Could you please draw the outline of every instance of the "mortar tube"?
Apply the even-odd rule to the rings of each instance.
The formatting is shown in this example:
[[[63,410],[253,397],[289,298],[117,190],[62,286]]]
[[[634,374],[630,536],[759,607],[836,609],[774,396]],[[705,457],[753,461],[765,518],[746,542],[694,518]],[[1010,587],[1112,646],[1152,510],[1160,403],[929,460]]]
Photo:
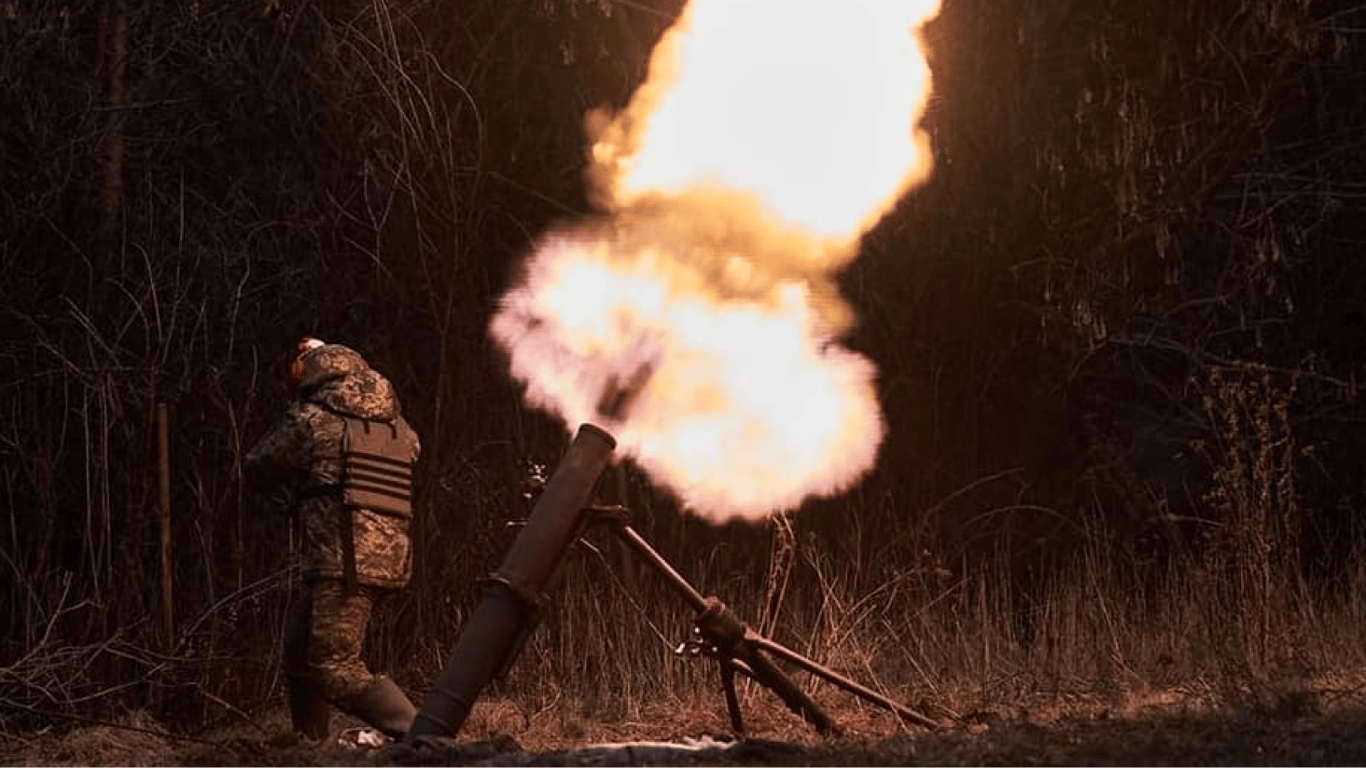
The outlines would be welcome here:
[[[507,657],[518,636],[528,629],[533,619],[538,595],[554,573],[569,546],[579,534],[592,490],[617,443],[609,433],[590,423],[581,425],[574,439],[498,569],[488,580],[482,600],[470,617],[437,682],[430,689],[404,741],[411,743],[423,736],[456,736],[479,694],[495,675],[512,661]]]

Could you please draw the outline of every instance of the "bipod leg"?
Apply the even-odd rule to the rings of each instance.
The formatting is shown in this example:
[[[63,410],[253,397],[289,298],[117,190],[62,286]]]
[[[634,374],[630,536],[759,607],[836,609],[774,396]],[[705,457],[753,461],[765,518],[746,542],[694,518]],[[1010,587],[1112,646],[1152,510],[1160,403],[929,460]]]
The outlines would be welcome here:
[[[735,685],[735,668],[733,662],[728,659],[718,659],[718,665],[722,686],[733,732],[738,737],[744,735],[744,726]]]
[[[823,736],[838,735],[841,731],[831,717],[785,673],[767,658],[756,652],[754,648],[746,645],[745,667],[751,677],[779,697],[789,709],[811,725]]]
[[[762,640],[717,598],[703,596],[634,530],[621,515],[603,515],[615,523],[614,532],[650,564],[681,597],[698,611],[695,623],[709,653],[725,664],[744,673],[779,696],[789,708],[826,736],[840,732],[833,720],[778,667],[760,653],[760,647],[753,641]],[[602,513],[611,512],[613,508],[602,508]]]
[[[827,713],[751,642],[758,637],[716,597],[709,597],[707,601],[707,609],[696,618],[697,627],[715,654],[724,657],[729,663],[778,696],[792,712],[800,716],[823,735],[836,735],[840,730]]]
[[[931,730],[940,729],[940,724],[924,714],[888,698],[823,666],[804,656],[772,640],[751,633],[750,642],[757,647],[783,659],[869,702],[889,710],[896,714],[903,720]]]

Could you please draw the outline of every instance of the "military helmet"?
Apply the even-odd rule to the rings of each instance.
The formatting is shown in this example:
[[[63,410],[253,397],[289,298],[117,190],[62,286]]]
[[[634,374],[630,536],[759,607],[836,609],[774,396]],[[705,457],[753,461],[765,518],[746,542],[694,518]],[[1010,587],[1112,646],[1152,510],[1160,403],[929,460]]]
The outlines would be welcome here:
[[[291,364],[288,379],[292,389],[307,392],[327,381],[370,369],[369,365],[357,351],[340,344],[330,344],[312,337],[304,337],[298,342],[299,354]]]

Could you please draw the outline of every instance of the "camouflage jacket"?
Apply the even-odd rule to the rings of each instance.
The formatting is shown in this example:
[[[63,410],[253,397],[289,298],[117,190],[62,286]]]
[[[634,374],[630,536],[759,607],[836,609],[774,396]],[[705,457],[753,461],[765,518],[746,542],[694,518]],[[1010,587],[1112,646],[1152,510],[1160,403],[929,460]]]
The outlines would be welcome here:
[[[396,425],[409,461],[416,462],[420,452],[420,439],[401,415],[399,403],[388,380],[367,366],[361,356],[343,345],[329,344],[305,354],[305,373],[294,401],[281,422],[249,451],[245,461],[247,483],[266,493],[287,485],[301,529],[305,578],[341,578],[344,573],[344,523],[352,525],[357,583],[396,588],[406,585],[411,575],[409,520],[360,508],[345,508],[339,488],[341,443],[345,425],[343,414]]]

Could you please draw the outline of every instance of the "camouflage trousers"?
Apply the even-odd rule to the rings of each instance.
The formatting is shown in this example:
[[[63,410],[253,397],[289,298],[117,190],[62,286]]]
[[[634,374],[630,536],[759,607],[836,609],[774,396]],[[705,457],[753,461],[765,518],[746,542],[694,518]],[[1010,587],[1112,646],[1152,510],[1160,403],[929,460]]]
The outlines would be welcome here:
[[[319,578],[307,582],[290,607],[284,637],[283,660],[286,673],[292,683],[310,687],[330,702],[342,704],[366,689],[374,678],[361,656],[368,624],[375,602],[393,590],[361,584],[355,593],[347,594],[341,579]]]

